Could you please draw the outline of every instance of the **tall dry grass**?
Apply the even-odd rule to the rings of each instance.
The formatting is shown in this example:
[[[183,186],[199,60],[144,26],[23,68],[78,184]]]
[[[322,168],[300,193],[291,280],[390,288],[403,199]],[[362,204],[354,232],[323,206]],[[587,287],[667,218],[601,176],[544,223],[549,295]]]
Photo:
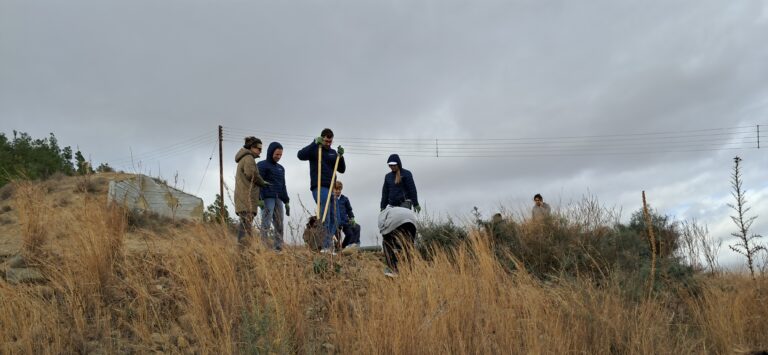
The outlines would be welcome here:
[[[66,209],[49,209],[44,192],[17,193],[17,205],[27,204],[25,221],[35,220],[35,212],[48,211],[47,235],[59,236],[42,240],[38,261],[49,281],[43,284],[14,286],[0,280],[0,353],[145,353],[159,350],[170,353],[358,353],[373,354],[454,353],[458,354],[535,353],[645,354],[654,353],[727,353],[768,348],[768,308],[764,299],[768,283],[762,278],[755,284],[736,274],[714,279],[702,278],[701,292],[692,296],[684,291],[659,294],[654,298],[634,301],[626,297],[619,279],[611,278],[599,285],[586,277],[544,283],[522,271],[513,273],[500,265],[487,234],[471,231],[468,240],[448,254],[437,252],[427,261],[415,254],[396,280],[385,277],[381,271],[384,265],[379,255],[366,254],[338,257],[318,256],[298,247],[276,254],[255,244],[241,250],[232,238],[222,238],[222,229],[201,225],[185,226],[164,235],[146,233],[143,248],[129,248],[125,215],[116,209],[106,209],[104,200],[92,196]]]

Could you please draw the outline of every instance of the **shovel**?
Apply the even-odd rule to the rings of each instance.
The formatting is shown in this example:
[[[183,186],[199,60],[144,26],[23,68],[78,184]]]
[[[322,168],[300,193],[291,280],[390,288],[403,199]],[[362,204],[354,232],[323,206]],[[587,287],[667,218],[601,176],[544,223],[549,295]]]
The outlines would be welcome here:
[[[322,160],[322,146],[318,146],[318,176],[317,180],[318,184],[317,189],[317,197],[316,216],[310,219],[306,226],[303,237],[305,242],[307,243],[311,250],[318,251],[322,248],[322,244],[325,233],[324,222],[327,216],[328,206],[330,199],[330,195],[333,191],[329,191],[324,209],[321,218],[321,182]],[[334,185],[339,162],[341,156],[337,155],[336,161],[334,166],[331,183],[331,188]]]

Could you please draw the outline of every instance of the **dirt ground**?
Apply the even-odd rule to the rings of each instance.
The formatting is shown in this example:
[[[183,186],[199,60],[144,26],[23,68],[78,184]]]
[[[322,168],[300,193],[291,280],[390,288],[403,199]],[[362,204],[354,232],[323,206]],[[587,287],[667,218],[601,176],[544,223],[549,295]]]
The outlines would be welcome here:
[[[107,207],[107,194],[110,181],[130,178],[132,174],[116,173],[100,173],[87,176],[71,176],[57,175],[41,183],[46,193],[46,203],[54,209],[67,208],[77,208],[86,203],[100,203]],[[15,198],[16,188],[13,182],[0,189],[0,261],[19,253],[23,242],[23,226],[19,221],[17,202]],[[170,243],[170,240],[158,240],[158,238],[148,238],[148,232],[137,229],[127,232],[125,245],[128,251],[142,250],[154,246],[158,243]],[[55,233],[48,238],[56,239]],[[55,226],[51,226],[51,231],[56,231]]]

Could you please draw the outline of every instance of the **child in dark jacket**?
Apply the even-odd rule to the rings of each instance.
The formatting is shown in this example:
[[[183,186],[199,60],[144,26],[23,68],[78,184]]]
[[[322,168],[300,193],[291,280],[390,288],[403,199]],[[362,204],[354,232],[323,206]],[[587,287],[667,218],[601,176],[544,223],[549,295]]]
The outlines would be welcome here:
[[[354,246],[359,247],[360,243],[360,234],[361,228],[356,222],[352,207],[350,201],[346,196],[341,194],[343,187],[342,181],[335,181],[334,193],[337,198],[336,202],[338,211],[339,221],[338,225],[344,236],[342,247]]]

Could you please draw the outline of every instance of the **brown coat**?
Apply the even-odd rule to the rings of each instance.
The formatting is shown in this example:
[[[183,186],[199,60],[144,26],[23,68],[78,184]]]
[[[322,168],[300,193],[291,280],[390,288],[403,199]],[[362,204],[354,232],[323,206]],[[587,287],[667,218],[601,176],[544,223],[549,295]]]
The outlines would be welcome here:
[[[236,155],[235,160],[237,163],[235,191],[235,212],[247,212],[256,213],[260,194],[260,187],[265,186],[265,182],[260,175],[255,161],[255,157],[251,151],[242,147]]]

